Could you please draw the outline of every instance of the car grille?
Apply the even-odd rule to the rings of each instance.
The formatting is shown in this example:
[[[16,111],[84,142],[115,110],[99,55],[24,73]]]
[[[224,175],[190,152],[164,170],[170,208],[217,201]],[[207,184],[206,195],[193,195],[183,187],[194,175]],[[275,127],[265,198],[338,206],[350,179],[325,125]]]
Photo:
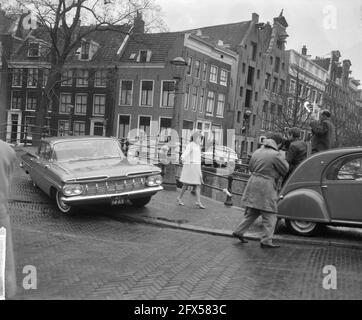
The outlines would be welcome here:
[[[145,188],[146,178],[133,178],[129,179],[125,179],[113,181],[92,182],[83,185],[85,190],[84,195],[92,195],[121,193],[129,191],[139,190]]]

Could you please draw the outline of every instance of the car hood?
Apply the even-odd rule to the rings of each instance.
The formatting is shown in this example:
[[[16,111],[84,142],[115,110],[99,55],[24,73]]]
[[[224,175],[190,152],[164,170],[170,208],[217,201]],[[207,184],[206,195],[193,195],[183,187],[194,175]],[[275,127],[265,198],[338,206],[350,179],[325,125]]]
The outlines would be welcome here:
[[[158,173],[162,171],[159,168],[153,165],[138,163],[134,164],[125,159],[124,160],[114,159],[103,159],[101,160],[93,160],[70,162],[55,163],[53,167],[54,170],[58,171],[64,180],[78,180],[94,178],[95,179],[104,179],[108,177],[120,177],[130,175],[153,173]]]

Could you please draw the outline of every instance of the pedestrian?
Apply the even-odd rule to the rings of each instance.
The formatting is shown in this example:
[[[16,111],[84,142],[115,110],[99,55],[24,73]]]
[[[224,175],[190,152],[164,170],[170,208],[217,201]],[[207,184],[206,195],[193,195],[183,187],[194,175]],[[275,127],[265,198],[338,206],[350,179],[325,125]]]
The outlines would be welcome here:
[[[314,120],[310,122],[312,133],[312,142],[311,140],[312,148],[312,154],[318,152],[327,150],[333,148],[335,145],[335,127],[330,118],[331,116],[330,111],[325,109],[320,112],[320,120],[318,121]]]
[[[3,226],[6,230],[6,247],[5,270],[5,292],[6,298],[12,298],[16,293],[16,280],[14,256],[12,242],[11,226],[8,211],[8,201],[11,181],[15,167],[16,159],[15,151],[4,141],[0,140],[0,213],[0,230]]]
[[[289,129],[287,135],[287,137],[289,142],[289,146],[287,150],[286,151],[286,159],[289,165],[289,170],[287,174],[284,178],[283,182],[285,182],[290,175],[303,160],[307,158],[308,147],[306,143],[300,139],[300,129],[295,127],[292,127],[294,128]]]
[[[178,205],[183,206],[182,198],[188,186],[194,186],[195,191],[197,200],[195,204],[197,208],[205,209],[204,205],[201,202],[201,184],[203,183],[201,167],[201,149],[200,147],[202,135],[198,130],[191,137],[191,141],[187,146],[181,157],[183,165],[179,181],[183,184],[182,188],[181,193],[177,199]]]
[[[256,150],[252,155],[249,165],[249,169],[251,173],[250,177],[245,188],[242,200],[245,207],[245,216],[243,220],[233,233],[242,243],[247,243],[244,237],[245,232],[260,215],[262,216],[263,234],[260,240],[260,246],[263,248],[277,248],[280,246],[272,244],[272,239],[277,219],[276,212],[277,214],[278,184],[279,180],[288,172],[289,167],[288,163],[279,151],[284,139],[280,133],[272,134],[270,138],[264,140],[264,147]]]

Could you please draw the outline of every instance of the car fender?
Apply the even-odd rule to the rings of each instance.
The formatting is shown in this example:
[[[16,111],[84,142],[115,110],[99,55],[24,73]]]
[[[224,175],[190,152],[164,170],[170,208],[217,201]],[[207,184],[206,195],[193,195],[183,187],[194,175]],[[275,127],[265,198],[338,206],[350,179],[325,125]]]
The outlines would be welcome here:
[[[315,190],[309,189],[299,188],[301,189],[294,190],[290,192],[285,195],[281,195],[278,202],[278,217],[290,219],[311,221],[327,223],[330,222],[328,211],[323,198],[321,194]]]

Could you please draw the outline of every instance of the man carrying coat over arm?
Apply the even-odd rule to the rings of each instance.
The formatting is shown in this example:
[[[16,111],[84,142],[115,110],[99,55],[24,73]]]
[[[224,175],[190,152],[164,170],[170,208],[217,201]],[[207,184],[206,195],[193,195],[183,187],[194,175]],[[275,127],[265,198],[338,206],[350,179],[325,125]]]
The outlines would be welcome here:
[[[288,163],[279,151],[283,141],[282,134],[273,134],[269,139],[265,139],[263,143],[263,147],[255,151],[252,156],[249,163],[249,168],[251,175],[245,188],[242,200],[246,208],[244,219],[232,234],[243,243],[247,242],[244,237],[245,232],[260,215],[262,216],[263,234],[260,241],[261,248],[275,248],[280,247],[272,243],[272,239],[277,219],[278,181],[287,174],[289,167]]]

